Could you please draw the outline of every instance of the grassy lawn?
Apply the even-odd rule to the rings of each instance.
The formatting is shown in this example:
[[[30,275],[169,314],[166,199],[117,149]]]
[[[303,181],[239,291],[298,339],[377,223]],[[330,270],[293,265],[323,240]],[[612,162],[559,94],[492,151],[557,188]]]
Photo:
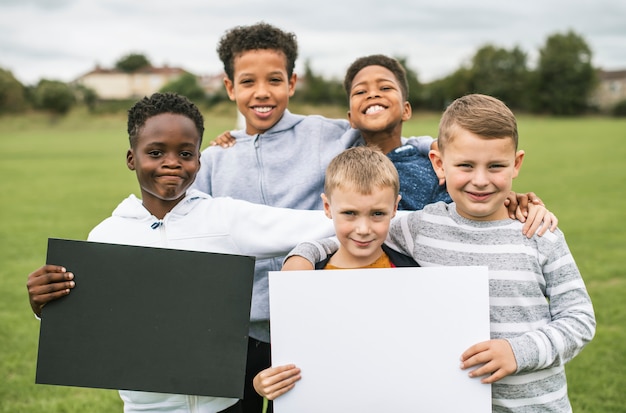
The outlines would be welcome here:
[[[122,405],[115,391],[40,385],[34,385],[39,325],[30,312],[25,285],[28,273],[45,262],[47,237],[85,239],[90,229],[110,214],[114,207],[131,192],[139,194],[134,176],[125,166],[127,143],[125,114],[91,117],[83,113],[73,113],[55,123],[41,115],[0,117],[0,171],[2,175],[0,207],[0,279],[2,295],[0,303],[0,367],[2,382],[0,389],[0,412],[122,412]],[[534,191],[557,216],[586,282],[595,307],[598,326],[595,339],[567,368],[570,396],[576,413],[626,412],[626,309],[622,300],[626,295],[626,256],[623,252],[626,241],[626,195],[626,121],[604,118],[560,119],[520,116],[520,148],[527,152],[520,177],[515,182],[514,189],[519,192]],[[205,146],[211,138],[235,125],[234,110],[223,108],[206,114]],[[438,114],[416,114],[405,126],[405,135],[437,134]],[[343,116],[343,110],[328,110],[334,116]]]

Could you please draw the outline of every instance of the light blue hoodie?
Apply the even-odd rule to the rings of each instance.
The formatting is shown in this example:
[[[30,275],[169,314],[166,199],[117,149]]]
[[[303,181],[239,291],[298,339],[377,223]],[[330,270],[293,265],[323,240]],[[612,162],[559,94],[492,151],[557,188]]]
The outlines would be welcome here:
[[[263,134],[249,136],[242,130],[230,132],[237,140],[237,144],[226,149],[217,146],[209,147],[202,152],[201,167],[193,187],[217,197],[226,196],[272,206],[299,209],[323,209],[320,195],[323,191],[325,168],[335,156],[358,141],[358,136],[343,136],[350,126],[347,120],[336,120],[314,115],[306,116],[292,114],[286,110],[280,121]],[[269,343],[269,297],[267,272],[281,270],[282,257],[256,261],[251,312],[250,337]]]

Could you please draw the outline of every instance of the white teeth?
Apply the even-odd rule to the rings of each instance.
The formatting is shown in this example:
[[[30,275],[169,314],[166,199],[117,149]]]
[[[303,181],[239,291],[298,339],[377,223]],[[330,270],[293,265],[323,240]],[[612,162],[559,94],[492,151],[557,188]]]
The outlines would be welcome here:
[[[261,113],[265,113],[269,112],[272,108],[270,107],[255,107],[254,110]]]
[[[366,109],[366,114],[370,114],[378,112],[384,110],[384,107],[383,107],[379,105],[375,105]]]

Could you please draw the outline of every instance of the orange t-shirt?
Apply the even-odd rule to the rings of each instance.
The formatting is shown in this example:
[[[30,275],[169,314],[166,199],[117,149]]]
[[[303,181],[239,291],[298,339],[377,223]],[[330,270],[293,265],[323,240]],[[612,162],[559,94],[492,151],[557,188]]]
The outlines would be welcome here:
[[[381,256],[377,260],[370,264],[363,267],[358,268],[396,268],[390,260],[388,255],[384,251]],[[323,268],[326,270],[347,269],[345,268],[337,267],[329,263]]]

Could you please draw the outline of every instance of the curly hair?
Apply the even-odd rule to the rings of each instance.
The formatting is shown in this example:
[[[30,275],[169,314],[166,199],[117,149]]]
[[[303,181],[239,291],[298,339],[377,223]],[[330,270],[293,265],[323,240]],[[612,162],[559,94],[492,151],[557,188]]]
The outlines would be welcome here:
[[[127,128],[130,145],[134,148],[140,131],[148,119],[157,115],[165,113],[179,114],[187,117],[193,121],[199,134],[201,144],[204,131],[204,120],[202,115],[197,106],[186,97],[175,93],[154,93],[149,97],[145,97],[134,104],[128,111],[128,121]]]
[[[275,50],[284,53],[286,60],[286,68],[288,76],[292,76],[298,53],[298,49],[296,37],[295,33],[289,33],[269,24],[260,22],[253,25],[247,26],[237,26],[231,29],[224,34],[218,43],[217,50],[219,57],[223,64],[225,73],[232,82],[234,79],[234,59],[246,51],[255,50]]]
[[[356,75],[363,69],[370,66],[381,66],[392,72],[396,78],[401,89],[404,101],[408,99],[409,89],[406,71],[399,62],[398,60],[381,54],[371,55],[359,58],[352,63],[347,70],[346,73],[343,84],[345,92],[349,97],[353,81]]]

